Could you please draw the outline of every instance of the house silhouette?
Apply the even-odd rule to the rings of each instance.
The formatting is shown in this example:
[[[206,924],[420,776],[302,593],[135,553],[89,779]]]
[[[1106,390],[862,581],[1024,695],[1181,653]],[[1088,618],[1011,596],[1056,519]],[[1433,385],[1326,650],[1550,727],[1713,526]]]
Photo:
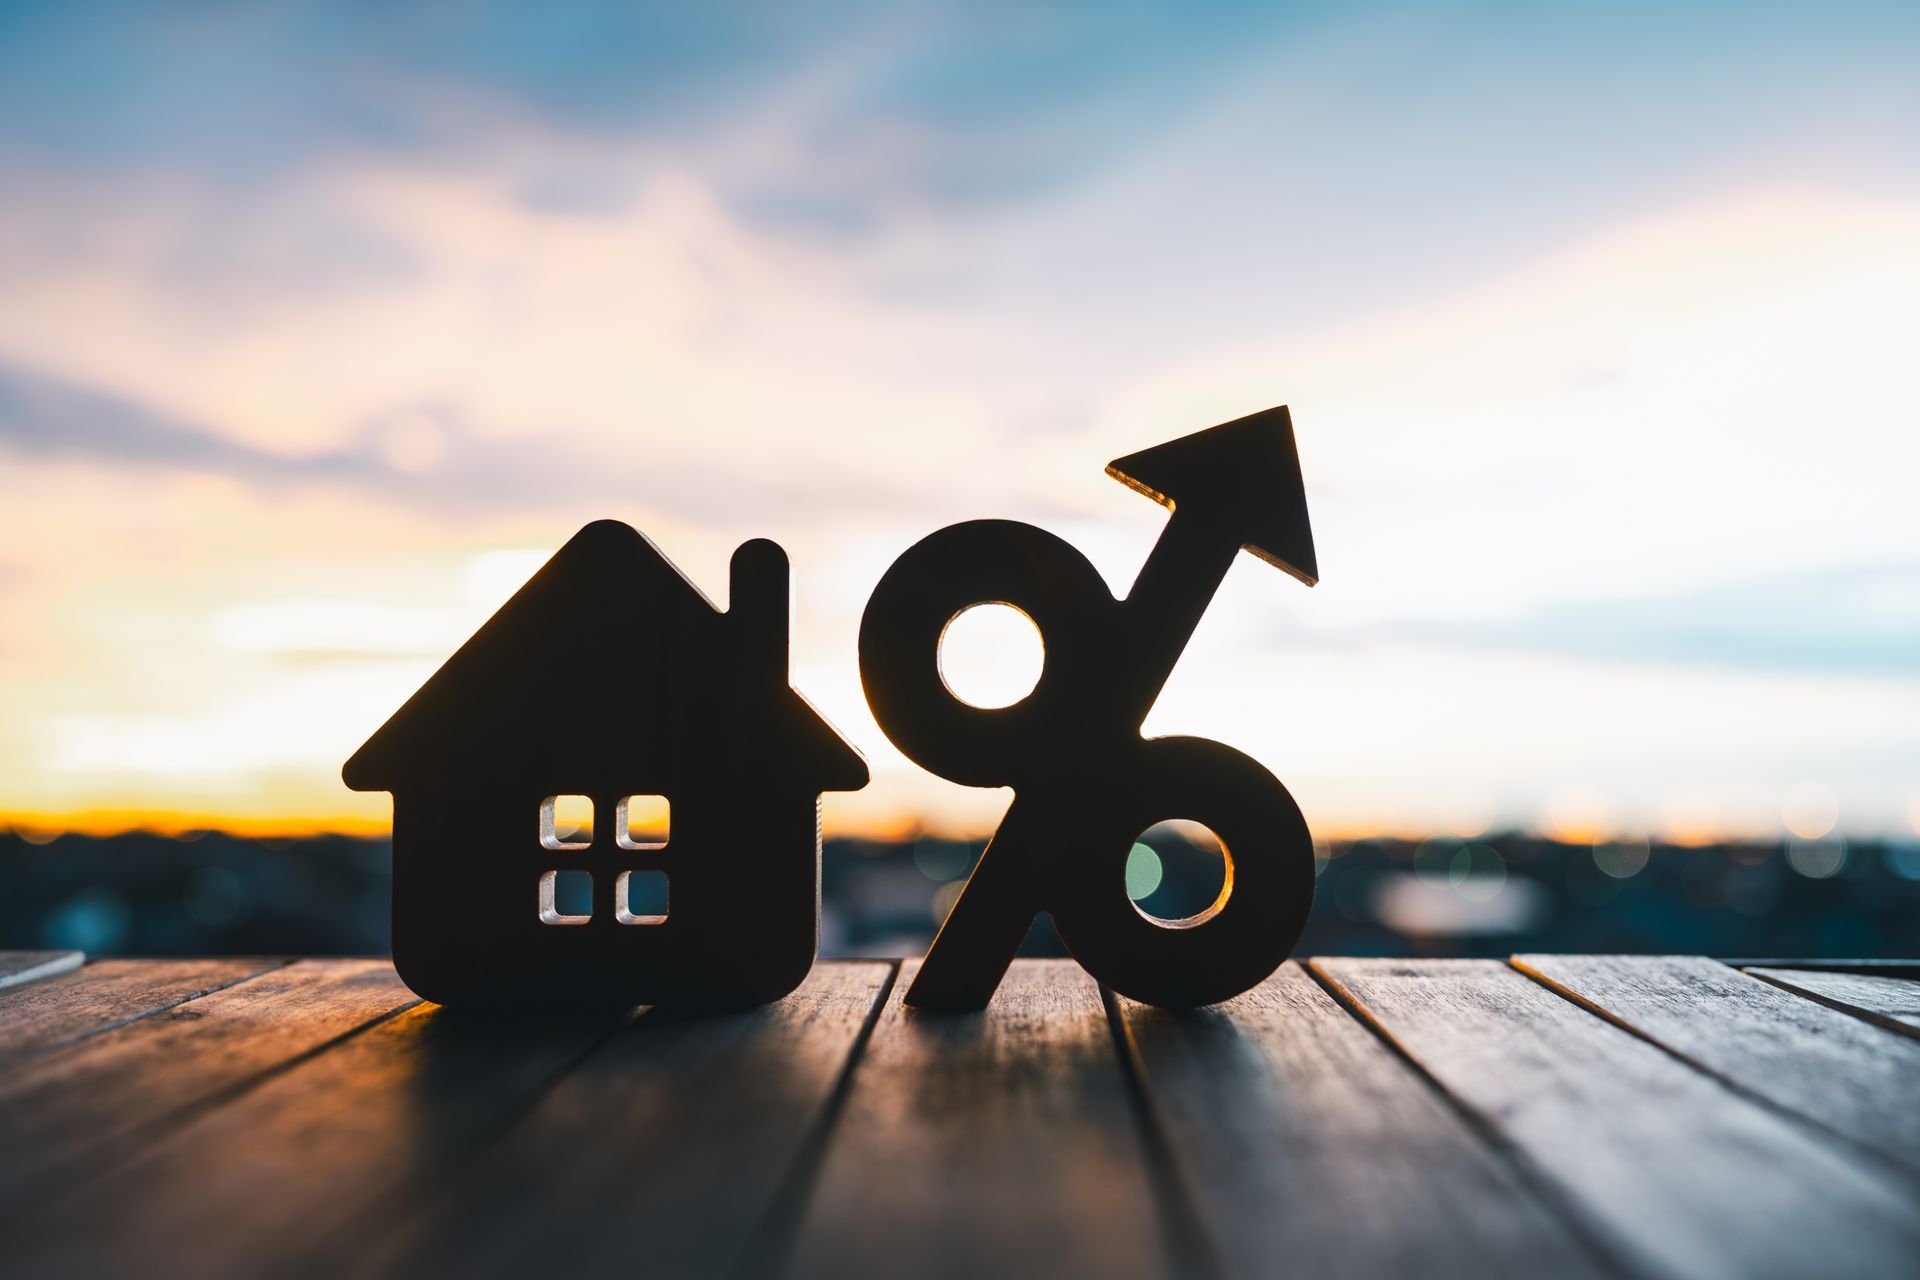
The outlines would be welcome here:
[[[818,951],[820,792],[864,787],[866,763],[789,684],[790,561],[768,540],[747,541],[731,557],[729,610],[721,613],[643,534],[615,520],[586,525],[424,684],[343,766],[347,787],[394,794],[393,956],[402,979],[423,998],[450,1005],[740,1004],[778,999],[800,984]],[[576,810],[591,802],[591,833],[569,833],[554,815],[567,796]],[[629,810],[665,804],[665,830],[628,831]],[[585,873],[592,890],[565,901]]]

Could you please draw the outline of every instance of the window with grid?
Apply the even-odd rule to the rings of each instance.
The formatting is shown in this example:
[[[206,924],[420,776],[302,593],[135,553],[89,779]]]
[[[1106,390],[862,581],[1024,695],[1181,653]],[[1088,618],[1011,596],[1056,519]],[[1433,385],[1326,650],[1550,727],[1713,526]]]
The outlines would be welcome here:
[[[614,878],[613,920],[622,925],[659,925],[668,917],[668,875],[662,870],[629,866],[622,853],[655,853],[669,847],[671,806],[663,794],[632,794],[618,797],[611,832],[596,833],[596,801],[581,793],[545,796],[539,812],[539,843],[545,851],[595,854],[588,860]],[[594,914],[593,869],[549,866],[541,871],[538,883],[538,919],[548,926],[578,926],[590,923]]]

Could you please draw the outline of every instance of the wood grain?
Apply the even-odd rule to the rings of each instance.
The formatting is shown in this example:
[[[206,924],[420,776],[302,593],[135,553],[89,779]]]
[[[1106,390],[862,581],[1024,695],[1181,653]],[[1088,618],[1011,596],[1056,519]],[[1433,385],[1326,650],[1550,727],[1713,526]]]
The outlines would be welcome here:
[[[0,951],[0,989],[36,981],[42,978],[77,969],[84,963],[84,954],[78,951]]]
[[[244,962],[102,961],[0,992],[0,1275],[36,1277],[479,1274],[1101,1275],[1462,1275],[1836,1277],[1909,1274],[1920,1251],[1920,1181],[1760,1087],[1800,1070],[1858,1093],[1857,1056],[1914,1039],[1865,1020],[1914,1017],[1913,982],[1796,970],[1727,982],[1708,962],[1681,958],[1627,989],[1662,1036],[1739,1044],[1737,1060],[1710,1067],[1499,962],[1319,960],[1326,988],[1293,965],[1228,1005],[1175,1014],[1102,996],[1085,973],[1069,963],[1018,961],[989,1011],[961,1016],[903,1009],[885,964],[824,962],[788,1001],[739,1013],[561,1023],[464,1017],[412,1002],[383,962]],[[1544,974],[1562,959],[1526,958]]]
[[[1908,1273],[1920,1250],[1920,1199],[1906,1178],[1851,1156],[1847,1148],[1754,1101],[1499,962],[1318,959],[1312,966],[1445,1090],[1634,1270],[1653,1276],[1704,1278],[1880,1277]]]
[[[737,1271],[758,1255],[763,1231],[828,1120],[839,1084],[893,974],[886,963],[834,962],[818,964],[800,989],[780,1002],[739,1012],[667,1018],[651,1010],[617,1031],[558,1082],[520,1122],[437,1197],[392,1204],[388,1219],[357,1241],[374,1245],[349,1274],[482,1276],[705,1275]]]
[[[560,1074],[612,1028],[608,1018],[526,1023],[420,1005],[371,1027],[171,1133],[113,1175],[23,1223],[0,1246],[0,1268],[13,1276],[279,1277],[336,1275],[363,1254],[365,1232],[433,1194],[512,1124]]]
[[[1800,995],[1905,1034],[1920,1036],[1920,981],[1908,978],[1840,972],[1754,968],[1746,970],[1750,975]]]
[[[985,1012],[956,1013],[909,1010],[900,1001],[915,967],[907,964],[856,1071],[796,1242],[791,1274],[802,1277],[877,1275],[972,1277],[1017,1274],[1119,1278],[1163,1274],[1168,1266],[1130,1096],[1097,986],[1070,961],[1021,961],[1012,968]]]
[[[1230,1276],[1552,1275],[1566,1278],[1613,1274],[1430,1084],[1295,964],[1289,963],[1261,986],[1223,1005],[1179,1014],[1123,1000],[1118,1006],[1129,1047],[1167,1142]]]
[[[1904,1165],[1920,1171],[1920,1044],[1703,957],[1549,956],[1515,956],[1515,965],[1733,1084]]]
[[[108,960],[95,962],[83,968],[0,993],[0,1064],[154,1014],[282,966],[282,960],[190,960],[182,961]]]
[[[0,1220],[13,1217],[108,1171],[158,1136],[158,1131],[190,1108],[205,1103],[412,1001],[385,961],[303,961],[21,1061],[0,1078]]]

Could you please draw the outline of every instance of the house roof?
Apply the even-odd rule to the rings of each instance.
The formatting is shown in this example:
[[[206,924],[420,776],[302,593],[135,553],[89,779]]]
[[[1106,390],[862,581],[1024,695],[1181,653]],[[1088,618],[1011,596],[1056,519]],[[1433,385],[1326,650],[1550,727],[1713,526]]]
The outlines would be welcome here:
[[[355,790],[390,790],[450,753],[481,751],[500,761],[547,759],[567,751],[617,759],[645,750],[683,752],[716,745],[804,782],[813,791],[859,789],[869,780],[864,759],[786,681],[785,602],[742,601],[743,572],[765,592],[770,561],[780,573],[771,590],[785,592],[785,554],[768,542],[749,543],[736,554],[733,610],[723,614],[643,534],[621,522],[602,519],[582,528],[452,656],[345,764],[342,779]]]

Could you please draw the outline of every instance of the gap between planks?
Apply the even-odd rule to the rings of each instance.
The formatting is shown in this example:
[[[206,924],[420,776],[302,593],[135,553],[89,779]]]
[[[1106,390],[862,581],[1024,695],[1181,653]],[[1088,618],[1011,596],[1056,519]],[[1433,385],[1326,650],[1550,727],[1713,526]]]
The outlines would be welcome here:
[[[871,1003],[818,1111],[811,1119],[756,1217],[746,1222],[748,1243],[737,1272],[748,1275],[782,1271],[791,1265],[796,1240],[804,1234],[825,1169],[833,1159],[849,1103],[861,1081],[883,1014],[898,1001],[900,965],[888,964],[886,978]],[[1116,1114],[1130,1114],[1160,1231],[1176,1274],[1198,1274],[1218,1246],[1200,1211],[1198,1193],[1213,1189],[1190,1178],[1149,1073],[1144,1072],[1119,999],[1094,987],[1127,1102]],[[1488,1121],[1423,1067],[1419,1061],[1315,968],[1306,971],[1335,998],[1343,1015],[1389,1048],[1417,1083],[1467,1122],[1475,1137],[1508,1165],[1516,1162],[1495,1121]],[[193,1109],[176,1113],[184,1123],[299,1067],[410,1007],[403,1004],[252,1077],[235,1082],[226,1093],[210,1095]],[[1075,970],[1060,980],[1076,976],[1091,987],[1091,980]],[[5,992],[7,998],[18,998],[28,989]],[[1689,1071],[1698,1066],[1675,1054]],[[1609,1018],[1605,1021],[1622,1030],[1633,1030]],[[1595,1011],[1569,1000],[1587,1016]]]
[[[786,1272],[834,1133],[850,1092],[855,1071],[865,1055],[874,1031],[899,982],[902,960],[888,961],[888,970],[823,1107],[821,1116],[806,1137],[786,1177],[775,1191],[761,1220],[749,1237],[733,1274],[743,1280],[763,1276],[777,1276]]]
[[[1321,959],[1313,964],[1448,1090],[1508,1138],[1540,1179],[1557,1182],[1571,1203],[1637,1273],[1666,1277],[1801,1280],[1808,1274],[1871,1277],[1903,1273],[1901,1261],[1920,1254],[1920,1208],[1907,1181],[1776,1108],[1765,1106],[1645,1038],[1498,961]]]
[[[1920,980],[1877,973],[1865,974],[1844,970],[1783,969],[1754,967],[1745,970],[1749,975],[1793,993],[1905,1035],[1920,1036]]]
[[[790,1003],[690,1020],[640,1011],[598,1022],[495,1024],[416,1005],[379,1020],[165,1135],[136,1158],[15,1233],[1,1270],[29,1276],[147,1273],[168,1277],[396,1275],[448,1261],[441,1246],[509,1222],[509,1240],[488,1240],[458,1271],[520,1275],[513,1236],[537,1238],[546,1265],[591,1272],[623,1270],[635,1242],[614,1224],[642,1225],[624,1213],[561,1211],[598,1189],[643,1184],[626,1206],[654,1216],[641,1239],[660,1231],[734,1241],[767,1234],[760,1212],[780,1200],[744,1190],[740,1161],[728,1166],[724,1116],[763,1111],[814,1118],[795,1161],[784,1144],[759,1144],[759,1158],[745,1165],[805,1190],[807,1142],[817,1151],[832,1115],[783,1108],[775,1099],[802,1100],[775,1079],[824,1047],[825,1037],[801,1034],[846,1021],[793,1020],[792,1012],[860,1000],[854,1024],[869,1030],[895,966],[859,961],[822,966]],[[676,1081],[655,1124],[635,1124],[619,1115],[622,1100],[664,1070]],[[680,1126],[691,1143],[674,1144],[672,1117],[719,1086],[722,1096],[709,1125]],[[708,1221],[682,1196],[661,1209],[661,1183],[646,1189],[650,1165],[675,1183],[704,1186]],[[787,1043],[762,1047],[753,1070],[727,1072],[749,1035],[790,1026]],[[610,1156],[627,1175],[567,1181],[571,1165]],[[848,1040],[833,1061],[841,1088],[854,1056]],[[529,1200],[538,1215],[529,1232],[510,1230]],[[425,1228],[424,1249],[405,1257],[409,1227]],[[89,1225],[115,1221],[112,1234]]]
[[[285,959],[152,961],[108,959],[0,992],[0,1067],[35,1054],[49,1052],[168,1011],[285,966]]]
[[[1622,1268],[1572,1214],[1526,1177],[1506,1148],[1425,1071],[1301,963],[1291,961],[1247,993],[1216,1006],[1173,1012],[1116,998],[1125,1046],[1167,1157],[1178,1169],[1185,1202],[1226,1275],[1272,1275],[1282,1258],[1289,1273],[1355,1278],[1408,1273],[1447,1277],[1520,1274],[1591,1278],[1621,1274]]]
[[[902,1001],[916,966],[907,962],[851,1078],[786,1269],[791,1276],[824,1280],[852,1275],[911,1274],[925,1278],[1017,1274],[1143,1280],[1168,1274],[1164,1228],[1107,1010],[1092,977],[1070,960],[1017,961],[986,1010],[941,1013],[907,1008]]]
[[[781,1265],[781,1219],[812,1184],[808,1160],[834,1126],[829,1111],[895,968],[886,961],[820,963],[797,992],[772,1004],[695,1015],[647,1009],[618,1027],[554,1080],[485,1151],[422,1188],[406,1208],[356,1234],[357,1255],[316,1273],[395,1278],[428,1271],[466,1276],[519,1276],[538,1270],[583,1275],[624,1274],[638,1262],[657,1274],[726,1274]]]
[[[156,1139],[414,1003],[384,962],[305,962],[274,968],[16,1061],[0,1077],[0,1219],[13,1218],[76,1191],[126,1163]],[[308,1016],[289,1017],[289,1007]]]
[[[1787,1115],[1908,1176],[1920,1175],[1920,1043],[1847,1012],[1701,956],[1536,955],[1513,956],[1511,965],[1532,980],[1625,1031],[1648,1042],[1749,1099]]]
[[[12,1270],[23,1277],[139,1275],[162,1278],[338,1276],[360,1251],[371,1227],[471,1162],[508,1131],[548,1087],[595,1047],[622,1017],[586,1015],[519,1023],[463,1016],[433,1005],[417,1004],[381,1019],[161,1137],[120,1168],[23,1225],[8,1250]]]
[[[1117,993],[1102,985],[1100,993],[1140,1138],[1144,1158],[1159,1214],[1170,1274],[1212,1280],[1225,1275],[1220,1250],[1206,1224],[1192,1182],[1176,1156],[1165,1123],[1155,1103],[1144,1068],[1121,1009]]]

